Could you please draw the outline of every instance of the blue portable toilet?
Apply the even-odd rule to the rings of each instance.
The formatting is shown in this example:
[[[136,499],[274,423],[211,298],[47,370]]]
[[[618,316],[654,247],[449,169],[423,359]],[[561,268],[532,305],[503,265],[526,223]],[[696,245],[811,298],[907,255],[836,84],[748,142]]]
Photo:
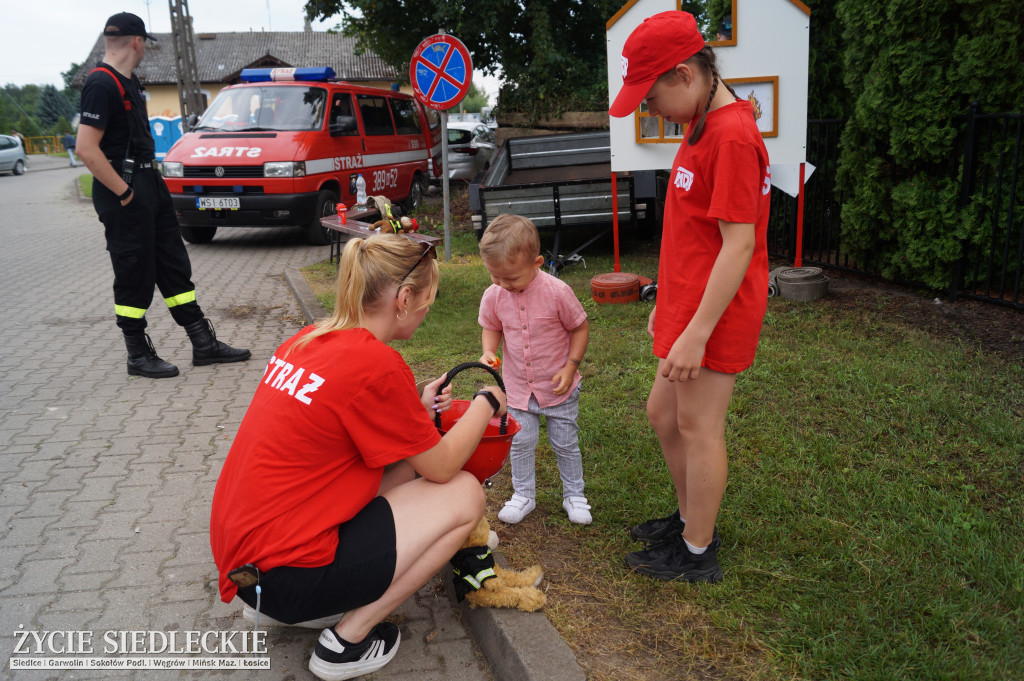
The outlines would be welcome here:
[[[171,147],[182,135],[181,116],[173,117],[155,116],[149,120],[152,135],[155,143],[155,155],[157,160],[162,160]]]

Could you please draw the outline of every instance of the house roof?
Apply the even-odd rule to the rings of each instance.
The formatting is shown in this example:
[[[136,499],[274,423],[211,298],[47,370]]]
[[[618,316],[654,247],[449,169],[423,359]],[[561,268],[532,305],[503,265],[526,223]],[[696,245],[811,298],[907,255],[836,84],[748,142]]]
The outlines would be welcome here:
[[[339,79],[351,81],[394,81],[398,79],[397,71],[371,52],[355,53],[356,39],[323,32],[229,32],[196,34],[194,39],[198,74],[201,83],[237,83],[241,68],[267,66],[331,66]],[[135,73],[144,84],[176,84],[174,41],[171,33],[155,33],[158,42],[148,42],[145,57]],[[87,75],[103,57],[105,46],[104,37],[100,35],[71,85],[81,88]]]
[[[639,0],[628,0],[606,23],[606,31],[611,29],[612,26],[636,4]],[[793,5],[802,12],[810,17],[811,11],[810,7],[800,0],[787,0]],[[737,0],[732,0],[731,7],[731,15],[736,16],[737,11],[736,4]],[[676,10],[681,10],[680,3],[676,2]]]

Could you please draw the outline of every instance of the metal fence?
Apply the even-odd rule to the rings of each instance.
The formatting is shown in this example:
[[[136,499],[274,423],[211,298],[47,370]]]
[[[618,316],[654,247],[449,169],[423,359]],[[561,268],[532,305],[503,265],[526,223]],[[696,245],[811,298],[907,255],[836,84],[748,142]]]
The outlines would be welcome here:
[[[1024,309],[1024,123],[1024,114],[981,114],[973,103],[967,114],[961,118],[960,142],[950,161],[950,167],[960,169],[960,219],[971,221],[973,233],[984,237],[961,242],[962,258],[952,266],[946,292],[955,297],[960,296]],[[807,263],[880,277],[878,272],[861,267],[843,246],[840,213],[843,198],[835,183],[840,137],[844,120],[808,120],[807,161],[817,168],[805,186],[802,261]],[[768,236],[769,253],[774,257],[794,260],[796,239],[797,200],[773,188],[772,207]],[[959,225],[948,225],[950,232],[958,229]]]
[[[37,137],[30,137],[25,140],[26,154],[40,154],[59,153],[64,151],[64,149],[59,136],[41,136]]]
[[[963,256],[954,269],[950,290],[952,294],[983,300],[991,300],[1024,309],[1024,293],[1021,286],[1024,273],[1024,133],[1024,114],[980,114],[975,102],[967,113],[964,139],[960,205],[966,219],[975,220],[980,227],[981,241],[963,243]]]

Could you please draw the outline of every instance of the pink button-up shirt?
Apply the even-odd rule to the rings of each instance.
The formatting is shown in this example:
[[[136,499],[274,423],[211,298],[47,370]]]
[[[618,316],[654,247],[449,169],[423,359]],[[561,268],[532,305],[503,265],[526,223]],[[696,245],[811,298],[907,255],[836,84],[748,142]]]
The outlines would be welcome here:
[[[572,289],[565,282],[539,270],[532,282],[522,292],[511,292],[492,284],[484,293],[481,301],[478,322],[485,329],[501,332],[503,340],[502,375],[506,387],[508,407],[527,410],[531,392],[541,407],[554,406],[568,399],[580,381],[580,373],[576,371],[569,391],[561,395],[555,395],[551,381],[556,372],[563,368],[568,360],[571,332],[586,320],[587,315]]]

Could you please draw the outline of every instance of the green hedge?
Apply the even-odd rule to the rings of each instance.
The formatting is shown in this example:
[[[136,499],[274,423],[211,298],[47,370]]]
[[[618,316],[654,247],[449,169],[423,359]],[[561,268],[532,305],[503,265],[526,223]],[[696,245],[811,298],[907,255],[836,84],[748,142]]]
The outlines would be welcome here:
[[[972,210],[964,211],[957,206],[962,170],[956,163],[964,115],[971,101],[979,101],[982,112],[1024,111],[1024,13],[1018,0],[934,0],[925,4],[915,0],[839,0],[835,6],[836,20],[842,28],[844,85],[851,101],[851,114],[842,136],[837,184],[845,199],[842,208],[843,242],[860,265],[891,278],[917,281],[940,289],[949,285],[952,266],[961,256],[964,242],[979,243],[991,227]]]

